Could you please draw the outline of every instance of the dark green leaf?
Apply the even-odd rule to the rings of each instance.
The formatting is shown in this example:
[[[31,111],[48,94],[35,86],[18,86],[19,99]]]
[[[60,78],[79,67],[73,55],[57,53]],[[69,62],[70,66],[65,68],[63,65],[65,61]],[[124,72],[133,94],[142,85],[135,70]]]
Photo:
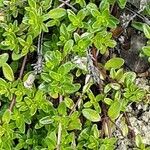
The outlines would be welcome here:
[[[118,0],[118,3],[121,9],[122,8],[123,9],[125,7],[127,0]]]

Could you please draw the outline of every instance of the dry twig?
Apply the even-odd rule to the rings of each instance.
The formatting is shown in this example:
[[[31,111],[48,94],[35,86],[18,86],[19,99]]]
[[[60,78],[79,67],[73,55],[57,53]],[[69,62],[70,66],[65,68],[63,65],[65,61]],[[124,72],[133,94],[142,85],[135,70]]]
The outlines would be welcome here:
[[[22,79],[23,74],[25,66],[27,59],[27,55],[26,55],[23,60],[22,66],[20,71],[19,78],[17,79]],[[9,110],[12,111],[14,106],[16,102],[16,95],[13,94],[13,97],[11,103],[9,107]]]

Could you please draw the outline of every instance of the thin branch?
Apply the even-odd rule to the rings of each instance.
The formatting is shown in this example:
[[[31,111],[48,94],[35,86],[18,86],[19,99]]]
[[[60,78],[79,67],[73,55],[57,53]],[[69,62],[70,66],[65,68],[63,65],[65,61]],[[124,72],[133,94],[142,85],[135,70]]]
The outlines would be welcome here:
[[[33,65],[34,70],[34,74],[37,75],[39,73],[41,73],[43,65],[43,61],[42,50],[43,36],[44,33],[43,32],[39,35],[38,39],[37,52],[37,62],[36,63],[31,65],[32,67]]]
[[[135,139],[135,133],[133,129],[132,130],[132,126],[128,116],[126,112],[122,115],[124,115],[126,123],[128,127],[129,131],[129,138],[131,138],[131,140]]]
[[[108,117],[110,121],[114,124],[119,131],[123,137],[124,137],[123,133],[120,127],[112,120],[110,119],[112,118]]]
[[[42,48],[43,36],[43,32],[39,35],[38,40],[38,44],[37,51],[37,55],[42,55]]]
[[[62,133],[62,126],[60,121],[58,127],[58,132],[57,145],[57,150],[60,150],[61,137]],[[59,98],[59,103],[61,103],[63,99],[62,95],[60,95]]]
[[[74,105],[69,114],[70,117],[71,115],[74,111],[75,111],[76,107],[80,104],[83,97],[85,93],[83,90],[77,101]],[[85,83],[86,85],[90,83],[91,78],[90,76],[86,82],[86,78],[85,80]],[[84,87],[83,88],[84,90]]]
[[[77,9],[70,4],[66,1],[62,0],[58,0],[63,3],[65,4],[63,5],[66,5],[72,9],[73,11],[77,12]]]
[[[139,13],[139,11],[137,12],[133,10],[127,6],[125,6],[126,9],[133,13],[135,13],[133,14],[140,18],[146,23],[149,25],[150,25],[150,20],[146,17]]]
[[[66,4],[64,3],[63,3],[58,6],[59,8],[64,6]],[[67,3],[71,1],[69,0],[64,1]]]
[[[23,61],[20,72],[19,77],[18,79],[22,79],[23,74],[25,66],[27,59],[27,55],[26,55],[23,60]],[[11,103],[9,107],[9,110],[12,112],[14,105],[15,107],[16,99],[16,95],[13,94],[13,97]]]
[[[71,110],[69,114],[70,117],[71,115],[75,110],[75,109],[81,101],[83,96],[83,94],[81,94],[79,98]]]

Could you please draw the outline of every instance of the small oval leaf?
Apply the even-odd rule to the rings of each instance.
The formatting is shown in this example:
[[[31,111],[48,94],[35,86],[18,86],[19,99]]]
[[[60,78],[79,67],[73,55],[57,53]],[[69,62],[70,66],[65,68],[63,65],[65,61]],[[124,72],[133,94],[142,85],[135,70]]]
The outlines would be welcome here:
[[[50,9],[50,13],[49,11],[50,18],[55,19],[61,18],[62,17],[66,14],[66,10],[62,8],[56,8],[51,10]]]
[[[120,102],[116,100],[116,101],[113,102],[108,111],[108,116],[113,120],[115,120],[120,114],[121,107],[121,103]]]
[[[9,57],[10,56],[6,53],[4,53],[0,55],[0,67],[3,66],[4,63],[6,63]]]
[[[6,87],[7,82],[3,79],[1,77],[0,79],[0,86]]]
[[[111,68],[118,69],[124,64],[124,59],[116,57],[117,58],[112,58],[106,62],[105,67],[107,70],[110,70]]]
[[[40,124],[47,125],[47,124],[51,124],[53,121],[53,119],[49,116],[45,116],[47,117],[42,117],[44,118],[40,119],[40,122],[39,120]]]
[[[150,57],[150,46],[144,46],[142,49],[145,55],[148,55],[146,56]]]
[[[91,109],[83,109],[82,112],[84,117],[93,122],[97,122],[101,120],[101,117],[100,116],[95,110]]]
[[[3,73],[6,79],[8,79],[10,81],[14,81],[14,75],[13,71],[10,66],[6,63],[2,66]]]
[[[146,24],[143,24],[143,30],[145,35],[149,40],[150,38],[150,26]]]
[[[11,112],[8,108],[4,113],[2,119],[3,123],[9,123],[11,118]]]

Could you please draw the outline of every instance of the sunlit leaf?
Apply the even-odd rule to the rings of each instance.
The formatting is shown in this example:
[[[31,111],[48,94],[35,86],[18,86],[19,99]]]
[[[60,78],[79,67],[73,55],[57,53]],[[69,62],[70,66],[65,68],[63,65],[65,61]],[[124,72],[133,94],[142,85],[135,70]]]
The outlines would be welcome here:
[[[111,68],[118,69],[124,64],[124,60],[125,59],[119,58],[115,57],[117,58],[112,58],[106,62],[105,67],[107,70],[110,70]]]
[[[66,10],[63,8],[57,8],[50,10],[49,14],[50,16],[50,18],[54,19],[58,19],[64,16],[65,14],[66,16]]]
[[[10,66],[6,63],[2,66],[3,73],[6,79],[10,80],[8,81],[13,81],[14,79],[14,75],[13,71]]]
[[[89,120],[93,122],[97,122],[101,120],[101,117],[100,116],[95,110],[91,109],[83,109],[82,112],[83,116]]]

